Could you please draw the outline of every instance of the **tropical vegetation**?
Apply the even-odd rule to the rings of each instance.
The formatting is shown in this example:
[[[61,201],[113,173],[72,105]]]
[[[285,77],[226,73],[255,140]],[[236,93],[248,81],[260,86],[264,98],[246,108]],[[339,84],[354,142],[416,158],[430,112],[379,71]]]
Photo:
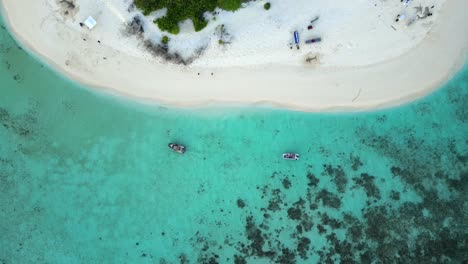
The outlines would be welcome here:
[[[144,15],[148,15],[152,12],[163,8],[167,8],[167,12],[165,16],[159,18],[154,21],[162,31],[166,31],[173,34],[179,34],[179,22],[183,21],[187,19],[191,19],[194,25],[195,31],[199,31],[206,27],[208,23],[204,16],[204,12],[213,12],[217,6],[221,9],[229,11],[234,11],[240,8],[242,3],[244,0],[135,0],[134,4],[143,11]]]

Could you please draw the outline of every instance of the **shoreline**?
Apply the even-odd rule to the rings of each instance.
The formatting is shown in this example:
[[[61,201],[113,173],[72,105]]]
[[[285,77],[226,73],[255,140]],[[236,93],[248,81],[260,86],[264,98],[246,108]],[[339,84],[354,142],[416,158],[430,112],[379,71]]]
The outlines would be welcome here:
[[[14,39],[31,54],[60,74],[85,86],[123,97],[129,97],[134,100],[184,108],[200,108],[204,106],[228,104],[247,106],[272,106],[277,108],[308,112],[365,111],[396,106],[413,101],[434,91],[453,76],[467,62],[468,48],[468,27],[463,22],[463,12],[468,9],[468,2],[461,0],[446,1],[441,11],[440,17],[423,41],[407,52],[395,58],[373,65],[354,67],[332,68],[311,68],[287,65],[267,65],[251,67],[234,67],[217,69],[209,68],[188,68],[182,69],[146,60],[91,42],[84,47],[80,41],[82,33],[73,31],[56,20],[57,34],[46,40],[37,27],[45,21],[32,23],[27,12],[19,8],[21,0],[0,0],[2,15]],[[80,58],[83,49],[91,50],[97,56],[109,56],[108,61],[85,61],[78,59],[76,65],[67,65],[66,61],[69,56]],[[70,50],[59,50],[62,43],[70,44]]]

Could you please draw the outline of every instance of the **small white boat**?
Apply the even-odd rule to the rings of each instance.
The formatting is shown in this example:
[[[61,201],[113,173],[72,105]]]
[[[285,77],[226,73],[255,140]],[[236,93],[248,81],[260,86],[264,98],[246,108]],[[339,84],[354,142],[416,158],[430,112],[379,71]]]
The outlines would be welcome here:
[[[300,155],[296,153],[284,153],[283,155],[283,159],[288,160],[299,160],[299,157]]]

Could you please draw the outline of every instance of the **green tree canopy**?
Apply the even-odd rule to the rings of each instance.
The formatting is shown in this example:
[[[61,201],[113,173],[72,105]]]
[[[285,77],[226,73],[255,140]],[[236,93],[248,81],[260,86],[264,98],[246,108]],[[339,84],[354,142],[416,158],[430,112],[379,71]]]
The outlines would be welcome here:
[[[195,31],[200,31],[208,24],[203,15],[206,12],[213,12],[216,7],[229,11],[234,11],[240,8],[243,0],[135,0],[134,4],[143,11],[144,15],[147,15],[154,11],[159,10],[163,8],[167,8],[167,12],[165,16],[157,19],[154,21],[162,31],[166,31],[173,34],[179,34],[179,28],[178,23],[187,19],[191,19],[194,25]]]

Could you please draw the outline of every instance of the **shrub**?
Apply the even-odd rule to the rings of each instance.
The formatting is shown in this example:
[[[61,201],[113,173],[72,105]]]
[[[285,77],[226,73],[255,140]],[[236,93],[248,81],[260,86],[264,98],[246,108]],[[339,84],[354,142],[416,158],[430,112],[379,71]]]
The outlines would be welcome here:
[[[192,19],[193,25],[194,23],[194,28],[196,32],[200,31],[207,26],[208,22],[209,21],[207,21],[203,18],[201,19]]]
[[[165,17],[158,18],[155,22],[162,31],[166,31],[172,34],[178,34],[179,32],[179,30],[178,21],[173,18],[169,16],[163,16]]]
[[[169,41],[169,37],[167,36],[163,36],[161,41],[163,45],[167,45]]]
[[[268,2],[264,4],[264,8],[265,10],[269,10],[271,6],[272,5]]]
[[[220,8],[229,11],[234,11],[240,8],[242,3],[242,0],[217,0],[218,6]]]
[[[164,8],[167,8],[167,12],[165,16],[154,21],[162,31],[166,31],[173,34],[179,34],[179,28],[178,23],[187,19],[191,19],[194,25],[195,30],[199,31],[206,27],[208,23],[204,17],[204,12],[213,12],[216,7],[230,11],[234,11],[240,8],[242,3],[244,0],[135,0],[134,2],[135,6],[141,9],[145,15],[147,15],[154,11]]]

